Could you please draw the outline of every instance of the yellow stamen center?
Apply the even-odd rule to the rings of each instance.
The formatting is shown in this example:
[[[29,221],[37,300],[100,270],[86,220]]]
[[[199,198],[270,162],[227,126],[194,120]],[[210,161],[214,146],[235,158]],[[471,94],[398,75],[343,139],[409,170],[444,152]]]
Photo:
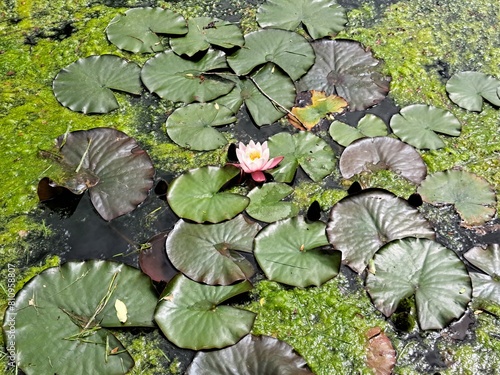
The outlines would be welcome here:
[[[250,151],[249,155],[248,155],[251,161],[253,161],[261,158],[261,154],[260,151],[256,150],[251,150],[253,151]]]

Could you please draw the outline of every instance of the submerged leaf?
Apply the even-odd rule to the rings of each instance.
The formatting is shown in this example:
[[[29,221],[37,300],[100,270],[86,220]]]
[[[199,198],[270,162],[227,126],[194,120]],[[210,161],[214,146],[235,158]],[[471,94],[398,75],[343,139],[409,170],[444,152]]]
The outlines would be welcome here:
[[[396,309],[400,301],[414,294],[419,324],[422,330],[443,328],[454,319],[458,318],[464,313],[472,293],[471,282],[464,264],[454,252],[436,242],[426,239],[419,239],[410,237],[391,242],[382,247],[374,256],[374,262],[375,274],[368,273],[366,280],[366,287],[376,307],[386,316],[390,316]]]
[[[500,89],[500,80],[497,79],[480,72],[468,71],[455,73],[448,81],[446,85],[446,89],[452,101],[461,107],[470,111],[480,112],[482,110],[483,102],[483,98],[495,106],[500,106],[500,99],[497,91]]]
[[[139,261],[140,269],[154,281],[159,282],[163,281],[167,282],[171,280],[178,272],[168,259],[166,255],[165,246],[165,242],[168,232],[161,232],[148,240],[149,247],[143,250],[139,254]]]
[[[312,129],[316,125],[328,114],[336,113],[340,113],[344,111],[345,107],[347,107],[347,102],[341,97],[334,95],[327,96],[324,92],[312,90],[311,103],[305,106],[297,107],[293,107],[291,112],[294,116],[289,115],[288,118],[290,122],[299,120],[302,125],[308,130]]]
[[[344,150],[340,158],[339,167],[343,177],[348,179],[364,171],[374,171],[382,169],[388,169],[418,185],[425,177],[427,173],[427,167],[419,153],[412,147],[396,139],[388,137],[376,137],[374,138],[364,138],[355,141]]]
[[[346,147],[356,140],[365,137],[373,137],[384,136],[388,135],[386,123],[379,117],[373,114],[365,114],[359,121],[357,127],[353,127],[339,121],[333,121],[330,126],[329,133],[333,140],[345,147]]]
[[[499,278],[500,274],[500,244],[490,244],[484,247],[480,246],[476,246],[467,251],[464,256],[470,263],[485,273],[474,272],[470,272],[470,276],[472,281],[473,290],[472,292],[475,299],[492,301],[500,305],[500,282]]]
[[[474,174],[465,171],[457,170],[450,170],[443,172],[438,172],[428,176],[422,183],[418,190],[418,192],[426,202],[442,204],[453,204],[465,223],[469,225],[479,225],[483,224],[492,218],[495,214],[496,198],[495,192],[491,185],[484,179]]]

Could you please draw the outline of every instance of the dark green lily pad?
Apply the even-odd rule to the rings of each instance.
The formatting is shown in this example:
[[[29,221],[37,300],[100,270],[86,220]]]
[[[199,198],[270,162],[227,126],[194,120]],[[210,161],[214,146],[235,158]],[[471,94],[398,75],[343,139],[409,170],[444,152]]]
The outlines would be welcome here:
[[[435,239],[435,234],[430,225],[420,213],[405,200],[387,191],[380,189],[367,189],[355,195],[347,196],[334,205],[331,211],[327,229],[328,238],[333,247],[342,252],[343,262],[358,273],[362,273],[369,261],[381,246],[392,240],[408,237]]]
[[[331,147],[323,140],[317,136],[309,132],[300,132],[292,135],[286,132],[281,132],[269,138],[268,145],[271,155],[276,156],[284,156],[278,167],[272,170],[271,173],[276,181],[288,183],[292,181],[299,165],[313,181],[320,181],[334,170],[335,164],[335,155]]]
[[[268,27],[294,31],[302,24],[306,27],[308,33],[314,39],[318,39],[327,36],[333,36],[343,29],[347,21],[346,10],[334,1],[328,0],[311,1],[309,0],[269,0],[260,6],[257,12],[257,21],[261,27],[266,28]]]
[[[188,277],[196,281],[211,285],[228,285],[238,281],[249,279],[255,271],[251,263],[236,251],[252,253],[253,249],[253,240],[260,228],[259,224],[248,222],[241,214],[232,220],[217,224],[193,224],[180,220],[168,236],[166,243],[166,251],[170,260],[175,267]]]
[[[451,100],[462,108],[472,111],[480,112],[482,109],[484,99],[496,106],[500,106],[500,99],[497,91],[500,89],[500,80],[480,72],[468,71],[455,73],[448,81],[446,85],[446,89]]]
[[[329,128],[329,133],[333,140],[345,147],[349,145],[356,140],[365,137],[370,137],[387,136],[388,133],[386,124],[381,118],[373,114],[365,114],[359,121],[357,127],[353,127],[345,123],[338,121],[333,121]]]
[[[365,138],[356,140],[344,150],[340,158],[339,167],[343,177],[348,179],[359,173],[366,171],[372,172],[377,170],[388,169],[418,185],[427,176],[427,167],[419,153],[412,147],[397,139],[386,137],[375,137],[373,138]]]
[[[64,68],[58,73],[53,82],[53,91],[58,101],[64,106],[72,110],[87,113],[107,113],[119,107],[118,103],[112,91],[121,91],[137,95],[141,93],[142,87],[140,77],[140,68],[137,64],[113,55],[103,55],[101,56],[91,56],[80,59]]]
[[[189,31],[185,36],[177,38],[170,38],[170,45],[174,52],[179,55],[184,54],[188,56],[193,56],[198,52],[207,50],[212,45],[228,49],[238,46],[244,45],[244,39],[242,31],[238,26],[227,21],[214,18],[204,17],[197,17],[188,20],[188,25]]]
[[[148,60],[144,65],[141,72],[142,81],[149,91],[154,92],[162,98],[177,102],[191,103],[192,102],[204,102],[209,101],[226,94],[231,91],[235,83],[212,72],[214,70],[227,68],[225,54],[221,51],[210,50],[200,59],[195,61],[184,59],[176,54],[172,51],[163,52]]]
[[[86,131],[75,131],[61,136],[56,140],[62,157],[61,163],[72,172],[59,184],[80,195],[88,188],[92,203],[99,214],[107,221],[130,212],[146,199],[149,191],[153,185],[154,170],[151,160],[146,152],[140,148],[135,140],[122,132],[111,128],[97,128]]]
[[[205,375],[209,374],[226,375],[255,375],[260,374],[287,375],[311,375],[313,374],[307,367],[306,363],[303,358],[298,355],[290,345],[273,337],[267,336],[255,336],[250,334],[246,336],[236,344],[230,347],[216,351],[198,352],[186,372],[186,375]]]
[[[264,66],[255,73],[252,77],[246,78],[242,78],[236,81],[236,86],[231,93],[223,97],[217,99],[216,102],[230,108],[236,112],[244,102],[256,125],[260,126],[270,124],[276,121],[285,115],[287,110],[291,109],[293,105],[296,93],[293,81],[280,69],[273,64],[269,63]]]
[[[486,246],[476,246],[467,251],[464,256],[470,263],[485,273],[474,272],[470,272],[473,288],[472,293],[476,299],[492,301],[500,305],[500,244],[490,244]]]
[[[131,327],[154,327],[153,316],[157,301],[157,297],[148,277],[135,268],[122,264],[106,261],[89,261],[87,262],[69,262],[61,266],[48,269],[32,279],[17,294],[13,305],[6,310],[3,327],[5,331],[10,321],[15,320],[16,359],[18,367],[28,374],[125,374],[133,367],[134,361],[119,341],[106,328]],[[115,306],[117,299],[126,305],[126,321],[120,321]]]
[[[217,348],[222,348],[234,344],[250,331],[256,316],[253,312],[220,304],[233,297],[252,289],[252,284],[248,281],[229,286],[214,286],[199,284],[180,274],[170,281],[162,294],[154,316],[156,322],[169,341],[182,348],[186,348],[195,350]]]
[[[188,30],[185,19],[180,15],[168,9],[145,7],[129,9],[123,14],[118,15],[111,20],[106,29],[106,34],[110,42],[117,46],[118,48],[136,53],[153,53],[165,50],[165,45],[162,41],[160,34],[180,35],[187,34]]]
[[[245,43],[244,47],[228,57],[227,60],[230,67],[239,75],[247,75],[257,66],[271,62],[277,65],[291,77],[295,81],[307,72],[314,62],[314,52],[312,48],[305,38],[296,33],[282,30],[271,30],[270,29],[256,31],[245,35]]]
[[[450,112],[446,110],[422,104],[414,104],[401,109],[400,113],[393,116],[390,122],[390,126],[395,134],[403,141],[419,149],[438,149],[444,147],[445,143],[437,133],[444,134],[451,136],[459,136],[461,131],[461,125],[457,118]]]
[[[324,247],[329,245],[325,232],[326,225],[320,221],[307,223],[302,216],[299,216],[273,223],[266,227],[256,236],[254,252],[255,258],[268,278],[286,284],[301,287],[313,285],[318,286],[337,275],[339,271],[341,256],[339,252],[325,251]]]
[[[388,243],[377,252],[374,257],[374,273],[368,273],[366,280],[366,287],[375,305],[385,316],[389,316],[397,309],[399,302],[414,294],[419,324],[422,330],[441,329],[453,320],[463,315],[471,298],[472,291],[471,284],[465,265],[453,251],[431,240],[414,238],[405,238]]]
[[[203,167],[191,170],[174,179],[169,186],[167,194],[167,199],[171,208],[179,217],[200,223],[207,222],[216,223],[232,218],[245,209],[248,205],[250,200],[246,197],[238,194],[219,191],[227,182],[239,174],[240,170],[236,167],[229,165],[221,168],[212,166]]]
[[[312,43],[316,57],[315,63],[307,73],[298,83],[298,91],[316,90],[325,92],[329,95],[335,94],[344,98],[348,102],[350,111],[363,110],[380,102],[385,98],[389,90],[390,78],[385,76],[381,73],[381,62],[373,57],[372,53],[364,48],[360,43],[350,40],[333,40],[325,39]]]
[[[211,103],[195,103],[177,109],[169,116],[166,122],[166,129],[169,136],[174,142],[183,147],[200,151],[216,149],[225,145],[227,141],[223,134],[222,134],[213,127],[225,125],[235,122],[236,118],[231,110],[223,106]]]
[[[491,185],[484,179],[474,174],[459,170],[451,170],[443,172],[438,172],[428,176],[417,190],[424,201],[436,204],[453,204],[465,223],[469,225],[479,225],[483,224],[489,220],[495,215],[496,209],[496,197],[495,192]]]
[[[284,183],[272,182],[256,187],[248,193],[248,198],[250,198],[250,203],[246,210],[247,213],[254,219],[269,223],[280,220],[292,217],[298,214],[299,208],[292,202],[281,201],[291,194],[294,190],[292,187]]]

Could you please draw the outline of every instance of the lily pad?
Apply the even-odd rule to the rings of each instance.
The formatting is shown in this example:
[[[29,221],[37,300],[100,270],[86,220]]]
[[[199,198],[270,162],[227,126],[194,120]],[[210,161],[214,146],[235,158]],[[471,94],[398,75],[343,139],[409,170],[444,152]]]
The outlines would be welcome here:
[[[71,174],[61,184],[79,195],[88,189],[92,203],[99,214],[108,221],[132,211],[145,200],[153,184],[154,169],[151,160],[146,152],[140,148],[135,140],[122,132],[111,128],[97,128],[86,131],[75,131],[58,137],[57,142],[62,158],[61,163],[68,168],[71,168]]]
[[[140,67],[135,63],[126,60],[114,55],[102,55],[82,58],[64,68],[58,73],[53,82],[53,90],[56,98],[62,105],[72,110],[86,113],[107,113],[119,107],[112,90],[125,92],[140,95],[142,88],[140,77]]]
[[[213,150],[226,145],[227,141],[223,134],[220,133],[213,127],[225,125],[235,122],[236,118],[231,110],[223,106],[211,103],[195,103],[177,109],[169,116],[166,122],[166,130],[168,135],[174,142],[183,147],[198,151]]]
[[[169,341],[182,348],[186,348],[195,350],[217,348],[222,348],[234,344],[251,330],[256,314],[246,310],[220,304],[233,297],[252,289],[252,284],[248,281],[229,286],[214,286],[199,284],[180,274],[170,281],[162,294],[154,316],[156,322]]]
[[[446,89],[451,100],[462,108],[472,111],[480,112],[482,109],[484,99],[496,106],[500,106],[500,99],[497,91],[500,89],[500,80],[480,72],[468,71],[455,73],[448,81],[446,85]]]
[[[323,91],[330,95],[334,94],[343,97],[349,104],[350,111],[363,110],[380,102],[385,98],[389,90],[390,78],[385,76],[381,73],[381,62],[373,57],[372,53],[364,48],[360,43],[350,40],[324,40],[312,42],[316,58],[315,63],[307,73],[298,83],[298,91],[314,90]]]
[[[469,272],[472,282],[473,289],[472,291],[474,298],[491,301],[500,304],[500,244],[490,244],[486,246],[476,246],[467,251],[464,256],[470,263],[485,273],[473,272]]]
[[[311,2],[310,0],[269,0],[260,6],[257,12],[257,21],[261,27],[265,28],[269,27],[287,30],[294,31],[302,24],[306,27],[308,33],[314,39],[318,39],[327,36],[333,36],[343,29],[347,22],[346,11],[342,6],[331,0],[320,0]]]
[[[209,101],[226,94],[231,91],[235,83],[212,72],[215,70],[227,68],[225,54],[221,51],[209,50],[203,57],[196,61],[185,59],[177,55],[172,51],[163,52],[148,60],[144,65],[141,72],[142,81],[149,91],[154,92],[162,98],[177,102],[191,103],[192,102],[204,102]]]
[[[484,179],[474,174],[459,170],[451,170],[443,172],[438,172],[428,176],[417,190],[424,201],[436,204],[453,204],[465,223],[469,225],[481,225],[491,219],[495,215],[496,197],[495,192],[491,185]]]
[[[148,277],[135,268],[122,264],[106,261],[89,261],[87,262],[69,262],[59,267],[49,268],[29,281],[16,296],[14,303],[6,311],[3,327],[5,331],[10,321],[15,321],[16,360],[19,367],[25,374],[78,374],[82,373],[125,374],[133,367],[134,361],[123,346],[106,328],[131,327],[154,327],[153,316],[157,301],[157,297]],[[127,309],[127,318],[124,323],[119,320],[115,306],[116,299],[122,301]]]
[[[216,223],[232,218],[245,209],[248,205],[250,200],[246,197],[238,194],[227,192],[220,192],[220,189],[230,180],[239,174],[240,170],[233,166],[229,165],[221,168],[212,166],[203,167],[191,170],[174,179],[169,186],[167,194],[167,199],[171,208],[179,217],[200,223],[207,222]]]
[[[271,172],[276,181],[288,183],[292,181],[299,165],[313,181],[319,181],[334,171],[335,165],[335,155],[331,147],[323,140],[317,136],[309,132],[300,132],[293,135],[287,132],[282,132],[269,137],[268,146],[272,155],[284,156],[278,167]]]
[[[422,104],[414,104],[401,109],[400,114],[396,114],[391,119],[390,126],[394,133],[403,141],[420,149],[438,149],[444,147],[445,143],[437,133],[444,134],[451,136],[459,136],[461,131],[461,125],[457,118],[450,112],[446,110]]]
[[[296,33],[282,30],[271,30],[269,29],[256,31],[245,35],[245,46],[226,58],[229,65],[238,75],[247,75],[257,66],[271,62],[277,65],[291,77],[295,81],[307,72],[314,62],[314,52],[312,48],[305,38]]]
[[[454,319],[458,318],[464,313],[471,298],[472,291],[471,284],[465,265],[453,251],[432,240],[413,238],[405,238],[388,243],[377,252],[374,257],[374,273],[368,273],[366,280],[366,287],[375,305],[387,318],[397,309],[399,302],[414,294],[419,324],[422,330],[439,329],[444,327]]]
[[[389,169],[416,184],[419,184],[427,176],[427,167],[419,153],[414,148],[399,140],[388,137],[376,137],[374,138],[365,138],[356,140],[344,150],[340,158],[339,165],[341,173],[344,178],[348,179],[364,171],[374,171],[382,169]]]
[[[254,219],[269,223],[280,220],[292,217],[297,215],[299,210],[297,206],[292,202],[281,201],[291,194],[294,190],[292,187],[284,183],[272,182],[256,187],[248,193],[248,198],[250,198],[250,203],[246,210],[247,213]]]
[[[229,49],[238,46],[244,45],[244,38],[241,30],[238,26],[227,21],[214,18],[204,17],[197,17],[188,20],[188,32],[184,37],[170,38],[170,45],[174,52],[179,55],[184,54],[188,56],[193,56],[198,52],[207,50],[211,45]]]
[[[165,50],[165,46],[161,37],[157,34],[164,34],[179,35],[186,34],[188,30],[185,19],[180,15],[170,10],[159,8],[144,7],[129,9],[123,14],[118,15],[111,20],[106,29],[106,34],[110,42],[117,46],[118,48],[136,53],[153,53]]]
[[[301,287],[313,285],[319,286],[338,274],[340,265],[340,253],[327,251],[322,248],[329,245],[325,232],[326,225],[320,221],[307,223],[301,215],[292,218],[279,221],[271,224],[266,227],[256,236],[254,252],[255,257],[267,278],[286,284]]]
[[[380,189],[367,189],[359,193],[343,198],[333,206],[327,228],[328,239],[334,248],[342,252],[343,262],[360,274],[380,247],[390,241],[406,237],[414,237],[434,239],[435,234],[430,225],[418,210],[409,205],[407,201],[387,191]]]
[[[159,282],[165,281],[166,282],[170,281],[178,272],[167,257],[165,247],[165,241],[169,232],[160,232],[147,241],[148,247],[139,253],[139,261],[140,269],[154,281]]]
[[[166,251],[170,260],[177,269],[190,278],[196,281],[211,285],[228,285],[238,281],[249,279],[255,271],[251,263],[242,256],[238,251],[251,253],[253,249],[253,240],[260,228],[259,224],[248,222],[241,214],[232,220],[217,224],[192,224],[180,219],[168,236],[166,243]]]
[[[311,375],[313,374],[307,367],[306,363],[303,358],[299,356],[289,344],[270,336],[256,336],[249,334],[242,339],[236,344],[227,348],[215,351],[198,352],[186,372],[186,375],[205,375],[209,374],[226,375],[251,375],[262,374],[285,375]]]
[[[338,121],[333,121],[330,126],[329,133],[333,140],[345,147],[346,147],[356,140],[365,137],[370,137],[387,136],[388,133],[386,124],[381,118],[373,114],[365,114],[359,121],[356,128],[348,125],[348,124]]]

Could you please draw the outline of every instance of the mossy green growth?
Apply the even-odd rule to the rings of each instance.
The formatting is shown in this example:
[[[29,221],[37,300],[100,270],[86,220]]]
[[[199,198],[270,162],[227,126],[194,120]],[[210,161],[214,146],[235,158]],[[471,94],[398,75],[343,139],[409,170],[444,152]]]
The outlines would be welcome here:
[[[253,329],[253,334],[273,336],[290,344],[307,362],[314,373],[320,375],[343,374],[347,368],[358,374],[372,374],[371,370],[365,365],[367,338],[365,334],[368,329],[377,326],[389,333],[390,329],[381,314],[376,311],[363,289],[353,290],[344,274],[340,275],[319,287],[304,289],[288,289],[275,282],[269,281],[261,281],[255,286],[254,297],[258,300],[247,307],[258,314]]]
[[[347,195],[347,191],[342,189],[330,188],[325,188],[322,183],[303,181],[296,186],[292,195],[293,202],[304,212],[315,200],[319,203],[322,210],[325,211],[330,208],[341,199]]]

